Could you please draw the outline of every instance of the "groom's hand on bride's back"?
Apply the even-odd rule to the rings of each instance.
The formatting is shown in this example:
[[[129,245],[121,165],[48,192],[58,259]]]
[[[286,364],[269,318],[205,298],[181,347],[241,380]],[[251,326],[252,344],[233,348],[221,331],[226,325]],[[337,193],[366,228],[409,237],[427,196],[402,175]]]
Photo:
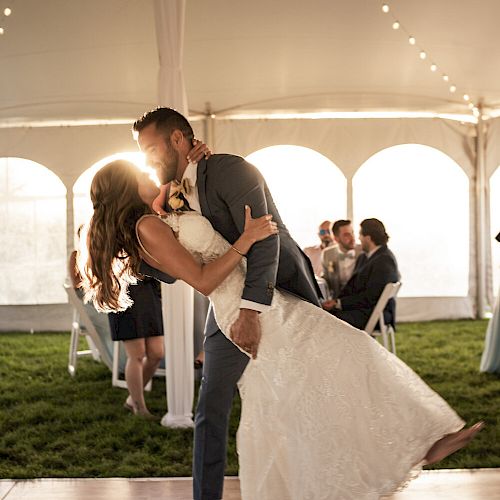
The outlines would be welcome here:
[[[258,312],[250,309],[240,309],[240,313],[237,319],[233,324],[230,331],[230,336],[234,343],[250,355],[253,359],[257,359],[257,352],[261,337],[261,329]]]

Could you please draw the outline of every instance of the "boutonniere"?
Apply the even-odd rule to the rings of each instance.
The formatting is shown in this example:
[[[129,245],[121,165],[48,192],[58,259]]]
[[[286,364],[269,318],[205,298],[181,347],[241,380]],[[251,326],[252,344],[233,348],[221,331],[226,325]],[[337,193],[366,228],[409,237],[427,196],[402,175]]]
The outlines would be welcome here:
[[[179,210],[184,207],[185,203],[183,199],[181,199],[180,194],[181,193],[175,193],[175,194],[169,197],[168,203],[170,207],[174,210]]]
[[[179,210],[183,209],[188,210],[190,209],[185,196],[190,194],[191,190],[192,189],[188,179],[184,179],[180,182],[174,180],[171,183],[169,196],[168,203],[173,210]]]

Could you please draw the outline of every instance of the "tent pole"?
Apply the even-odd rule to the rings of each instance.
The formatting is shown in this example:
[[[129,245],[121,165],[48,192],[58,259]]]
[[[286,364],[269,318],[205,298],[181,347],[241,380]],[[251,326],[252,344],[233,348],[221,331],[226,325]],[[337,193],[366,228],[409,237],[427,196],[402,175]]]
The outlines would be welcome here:
[[[346,211],[347,215],[347,219],[352,221],[354,225],[355,221],[353,221],[353,187],[352,185],[353,179],[351,175],[347,180],[347,201],[346,199],[347,204]],[[357,224],[358,223],[362,221],[360,221],[356,221]]]
[[[206,102],[205,105],[204,131],[204,140],[210,149],[214,152],[215,144],[215,116],[212,111],[210,102]]]
[[[482,118],[483,110],[483,106],[480,102],[478,106],[479,114],[476,129],[476,182],[475,186],[476,204],[476,258],[477,292],[476,301],[477,305],[476,316],[479,319],[485,318],[486,308],[486,195],[486,191],[485,156],[484,152],[485,144],[485,124]]]

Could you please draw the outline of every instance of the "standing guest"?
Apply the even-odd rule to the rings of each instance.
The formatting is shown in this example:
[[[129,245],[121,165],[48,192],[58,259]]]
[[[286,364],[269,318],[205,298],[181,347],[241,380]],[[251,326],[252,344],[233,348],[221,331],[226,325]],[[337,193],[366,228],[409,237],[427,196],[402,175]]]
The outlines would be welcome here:
[[[129,287],[129,295],[133,303],[131,307],[123,311],[108,314],[109,322],[113,341],[123,341],[127,357],[125,369],[125,377],[129,394],[124,404],[125,408],[134,414],[148,418],[154,418],[147,408],[144,397],[144,387],[150,381],[157,369],[164,355],[163,325],[162,318],[160,284],[154,278],[144,277],[144,279]]]
[[[71,283],[77,294],[81,299],[83,297],[83,293],[81,289],[81,285],[82,277],[78,268],[77,263],[77,256],[78,252],[75,248],[70,254],[68,262],[68,276]],[[78,227],[77,232],[77,239],[79,243],[81,232],[83,228],[83,224]]]
[[[336,244],[330,246],[323,250],[322,255],[322,277],[326,280],[329,291],[329,299],[338,298],[341,289],[346,285],[353,273],[356,259],[361,252],[361,246],[356,244],[352,224],[350,220],[345,220],[341,219],[333,223],[332,228],[333,237]]]
[[[500,374],[500,294],[498,295],[493,314],[493,315],[489,321],[486,333],[484,350],[482,354],[480,365],[480,371],[483,372],[495,373]],[[500,242],[500,232],[495,239]]]
[[[329,311],[335,316],[360,329],[364,329],[377,302],[387,283],[398,282],[400,278],[396,258],[387,246],[389,237],[382,222],[377,219],[366,219],[361,223],[359,237],[363,252],[356,261],[353,274],[337,298],[323,302],[323,308]],[[395,299],[390,299],[384,311],[384,319],[386,324],[395,325]]]
[[[325,221],[320,224],[318,231],[318,236],[320,240],[320,244],[304,248],[304,252],[309,258],[312,264],[313,269],[316,276],[321,276],[322,272],[322,265],[321,258],[323,250],[333,244],[333,241],[331,231],[331,221]]]

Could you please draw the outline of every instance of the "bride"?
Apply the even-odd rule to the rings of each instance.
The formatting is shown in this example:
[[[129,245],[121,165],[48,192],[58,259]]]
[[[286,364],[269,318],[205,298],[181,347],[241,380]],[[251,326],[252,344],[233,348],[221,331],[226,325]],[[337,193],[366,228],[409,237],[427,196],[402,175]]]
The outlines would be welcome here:
[[[251,359],[239,383],[242,405],[241,419],[237,436],[242,500],[373,500],[393,492],[403,485],[424,465],[436,462],[467,444],[482,427],[482,422],[464,430],[464,421],[403,362],[383,348],[369,336],[313,305],[285,292],[276,291],[270,309],[260,314],[262,336],[257,359]],[[159,192],[156,185],[130,163],[120,160],[106,165],[94,177],[91,188],[94,213],[88,229],[86,262],[82,271],[87,297],[102,311],[122,310],[130,305],[126,286],[139,277],[140,259],[172,276],[183,280],[211,299],[219,328],[229,339],[231,326],[238,316],[246,269],[245,255],[254,243],[276,233],[277,229],[269,215],[252,220],[250,207],[246,208],[245,231],[232,246],[214,230],[208,220],[196,212],[171,213],[159,218],[149,207]]]

